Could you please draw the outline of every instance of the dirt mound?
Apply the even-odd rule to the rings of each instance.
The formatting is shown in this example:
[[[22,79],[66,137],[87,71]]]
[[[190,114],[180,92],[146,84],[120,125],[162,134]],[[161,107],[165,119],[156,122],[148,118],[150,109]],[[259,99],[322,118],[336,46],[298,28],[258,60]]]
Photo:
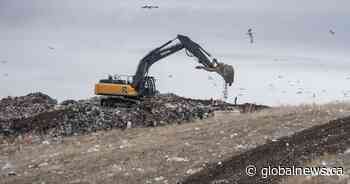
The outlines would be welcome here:
[[[194,184],[198,183],[203,184],[222,183],[238,183],[242,184],[249,183],[276,183],[282,178],[279,176],[268,176],[267,178],[263,178],[260,171],[264,167],[293,167],[291,166],[300,167],[306,162],[326,153],[331,154],[342,152],[350,145],[350,117],[335,120],[323,125],[313,127],[295,134],[291,136],[282,138],[278,141],[269,143],[248,151],[240,155],[232,157],[218,164],[213,164],[199,172],[186,178],[182,183],[185,184],[189,183]],[[246,173],[246,167],[250,165],[254,165],[257,172],[255,176],[248,176]]]

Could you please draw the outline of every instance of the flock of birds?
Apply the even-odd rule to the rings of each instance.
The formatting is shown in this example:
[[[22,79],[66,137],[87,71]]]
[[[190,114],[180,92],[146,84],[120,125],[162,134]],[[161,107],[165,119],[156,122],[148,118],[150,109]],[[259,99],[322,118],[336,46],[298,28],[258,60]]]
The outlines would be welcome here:
[[[250,42],[252,45],[254,42],[254,37],[255,33],[253,32],[252,28],[250,28],[248,29],[246,34],[249,36]],[[331,29],[330,28],[329,32],[331,35],[335,35],[335,31]]]
[[[253,44],[254,42],[254,37],[255,33],[253,32],[252,28],[250,28],[248,29],[246,34],[248,35],[250,43]],[[150,5],[145,5],[140,8],[145,9],[158,9],[159,7],[160,6]],[[334,32],[331,28],[329,31],[330,34],[335,35],[335,30]]]

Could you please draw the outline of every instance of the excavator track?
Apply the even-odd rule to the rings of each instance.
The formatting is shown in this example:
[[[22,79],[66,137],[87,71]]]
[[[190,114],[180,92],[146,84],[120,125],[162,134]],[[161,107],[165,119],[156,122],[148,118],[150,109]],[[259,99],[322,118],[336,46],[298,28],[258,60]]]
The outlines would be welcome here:
[[[100,104],[100,105],[104,107],[115,108],[131,108],[136,106],[140,104],[141,103],[141,99],[131,98],[129,98],[121,96],[112,96],[114,97],[109,97],[101,99]]]

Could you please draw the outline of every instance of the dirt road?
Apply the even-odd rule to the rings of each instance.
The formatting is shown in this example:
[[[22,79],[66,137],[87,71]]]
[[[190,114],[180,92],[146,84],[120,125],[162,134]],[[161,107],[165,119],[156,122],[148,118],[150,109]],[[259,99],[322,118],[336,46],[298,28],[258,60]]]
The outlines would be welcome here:
[[[199,182],[198,176],[206,177],[207,181],[214,181],[220,179],[228,179],[232,182],[236,178],[232,171],[240,173],[245,161],[246,156],[251,156],[255,161],[262,160],[258,165],[263,165],[263,160],[271,160],[274,165],[284,157],[273,157],[272,152],[282,156],[288,150],[284,143],[291,139],[276,140],[284,136],[288,136],[314,126],[325,124],[334,119],[350,116],[350,104],[330,104],[323,106],[284,107],[266,110],[251,114],[244,114],[217,112],[214,117],[201,121],[186,124],[152,128],[138,128],[122,130],[101,131],[90,135],[67,137],[60,140],[42,140],[38,143],[30,144],[23,142],[17,142],[13,144],[0,146],[0,162],[1,170],[0,183],[126,183],[175,183],[179,181],[188,181]],[[330,138],[317,146],[307,148],[319,138],[324,138],[325,134],[311,134],[307,131],[299,134],[308,136],[309,142],[305,142],[302,147],[291,144],[290,148],[295,148],[295,155],[287,158],[292,161],[286,164],[298,163],[308,159],[303,159],[301,152],[308,151],[305,155],[310,155],[310,151],[315,149],[315,156],[322,152],[316,148],[331,145],[337,147],[335,143],[342,137]],[[206,170],[213,165],[225,165],[223,174],[215,174],[218,170]],[[241,181],[261,181],[254,178],[244,179],[244,176]],[[339,146],[343,147],[348,142],[340,142]],[[298,139],[291,141],[296,143],[303,142]],[[344,130],[348,132],[348,125],[344,125]],[[346,136],[341,131],[340,136]],[[274,152],[270,146],[275,147]],[[271,154],[260,154],[262,152]]]

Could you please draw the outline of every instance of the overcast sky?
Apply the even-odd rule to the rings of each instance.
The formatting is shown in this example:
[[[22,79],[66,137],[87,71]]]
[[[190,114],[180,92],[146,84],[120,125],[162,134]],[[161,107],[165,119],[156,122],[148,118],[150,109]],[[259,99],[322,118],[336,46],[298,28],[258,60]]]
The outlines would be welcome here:
[[[0,0],[0,96],[15,95],[23,95],[30,92],[41,91],[61,100],[68,98],[85,98],[93,96],[93,84],[108,74],[134,74],[138,62],[147,52],[173,38],[178,34],[185,34],[201,45],[220,61],[233,65],[236,70],[236,81],[229,91],[231,100],[237,95],[242,102],[251,102],[271,104],[288,104],[316,102],[324,102],[346,99],[346,84],[349,84],[350,70],[349,56],[350,40],[350,0],[250,0],[222,1],[192,0],[180,2],[173,0],[150,1],[132,0],[125,1],[107,0],[102,1],[82,0]],[[151,69],[151,74],[158,78],[158,87],[161,92],[173,92],[183,96],[203,98],[215,97],[220,99],[223,83],[217,75],[195,70],[196,61],[181,51],[155,64]],[[246,31],[251,27],[255,35],[255,44],[250,44]],[[140,9],[144,5],[159,5],[159,9]],[[212,76],[215,80],[208,80],[208,76]],[[334,35],[330,34],[330,30],[335,31]],[[167,77],[170,73],[173,77]]]

